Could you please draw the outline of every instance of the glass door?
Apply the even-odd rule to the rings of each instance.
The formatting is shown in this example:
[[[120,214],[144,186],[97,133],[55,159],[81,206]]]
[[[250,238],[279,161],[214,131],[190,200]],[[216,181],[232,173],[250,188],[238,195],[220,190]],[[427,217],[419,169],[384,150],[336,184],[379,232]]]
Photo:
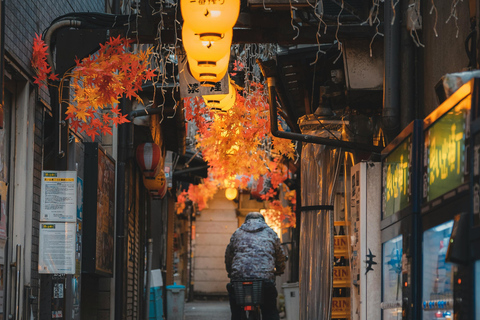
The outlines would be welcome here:
[[[453,264],[445,262],[446,254],[453,226],[453,220],[427,230],[423,233],[423,283],[422,298],[423,320],[442,320],[453,319],[453,278],[456,268]]]
[[[402,252],[403,236],[400,235],[383,243],[382,254],[383,258],[382,267],[382,320],[393,320],[402,319]]]

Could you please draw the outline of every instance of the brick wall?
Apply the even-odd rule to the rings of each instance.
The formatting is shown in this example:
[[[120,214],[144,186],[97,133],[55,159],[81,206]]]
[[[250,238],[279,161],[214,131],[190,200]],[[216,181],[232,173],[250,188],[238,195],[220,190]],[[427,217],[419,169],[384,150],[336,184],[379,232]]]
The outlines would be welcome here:
[[[40,34],[48,27],[53,19],[62,15],[73,12],[105,12],[105,0],[42,0],[38,1],[32,0],[18,0],[14,1],[6,1],[5,42],[5,51],[14,58],[21,68],[30,72],[30,65],[29,63],[32,51],[33,38],[35,33]]]
[[[40,34],[48,27],[53,19],[67,13],[76,12],[104,12],[106,0],[34,0],[16,0],[12,1],[5,1],[5,52],[13,64],[23,71],[32,81],[32,71],[30,65],[30,59],[32,52],[32,46],[35,33]],[[31,283],[33,295],[38,297],[39,289],[38,260],[39,238],[40,201],[41,183],[41,172],[43,168],[43,122],[44,106],[39,103],[31,107],[35,112],[34,162],[33,181],[33,194],[31,198],[33,202],[32,245],[32,257]],[[38,299],[33,301],[33,312],[35,316],[38,309]]]

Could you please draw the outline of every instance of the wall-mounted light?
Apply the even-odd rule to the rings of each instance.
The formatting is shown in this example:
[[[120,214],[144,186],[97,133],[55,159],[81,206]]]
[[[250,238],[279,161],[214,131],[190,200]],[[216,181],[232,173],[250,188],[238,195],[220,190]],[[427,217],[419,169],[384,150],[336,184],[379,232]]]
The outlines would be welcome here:
[[[237,188],[227,188],[225,191],[225,197],[229,200],[231,201],[237,198],[238,194],[238,192]]]
[[[207,41],[214,41],[220,39],[222,35],[234,27],[240,11],[240,0],[207,1],[181,0],[180,2],[181,10],[184,21],[184,26],[186,25],[190,26],[195,33],[199,35],[202,40]]]

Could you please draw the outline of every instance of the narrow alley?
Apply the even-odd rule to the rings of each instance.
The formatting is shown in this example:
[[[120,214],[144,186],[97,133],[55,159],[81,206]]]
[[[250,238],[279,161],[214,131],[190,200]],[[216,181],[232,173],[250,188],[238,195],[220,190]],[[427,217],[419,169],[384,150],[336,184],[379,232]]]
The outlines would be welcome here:
[[[223,300],[198,300],[191,302],[186,303],[185,308],[185,320],[226,320],[230,319],[230,312],[229,303],[227,299]]]
[[[480,320],[480,0],[0,0],[0,320],[231,320],[229,297],[235,297],[234,315],[261,306],[265,319],[299,320]]]

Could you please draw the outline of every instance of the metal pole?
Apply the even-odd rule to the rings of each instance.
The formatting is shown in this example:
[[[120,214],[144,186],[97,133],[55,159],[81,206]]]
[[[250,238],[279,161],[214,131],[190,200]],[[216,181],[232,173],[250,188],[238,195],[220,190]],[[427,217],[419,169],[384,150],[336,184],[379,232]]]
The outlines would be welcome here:
[[[20,312],[19,308],[21,291],[20,289],[21,283],[21,245],[17,244],[16,249],[16,283],[15,304],[15,320],[20,320]]]
[[[119,126],[119,140],[117,171],[117,202],[116,225],[116,231],[115,286],[115,320],[123,320],[124,301],[123,299],[124,285],[124,267],[126,263],[125,258],[125,200],[126,196],[125,192],[126,176],[126,162],[128,151],[128,124],[123,124]],[[120,101],[121,110],[125,113],[125,108],[126,102],[124,97]]]

